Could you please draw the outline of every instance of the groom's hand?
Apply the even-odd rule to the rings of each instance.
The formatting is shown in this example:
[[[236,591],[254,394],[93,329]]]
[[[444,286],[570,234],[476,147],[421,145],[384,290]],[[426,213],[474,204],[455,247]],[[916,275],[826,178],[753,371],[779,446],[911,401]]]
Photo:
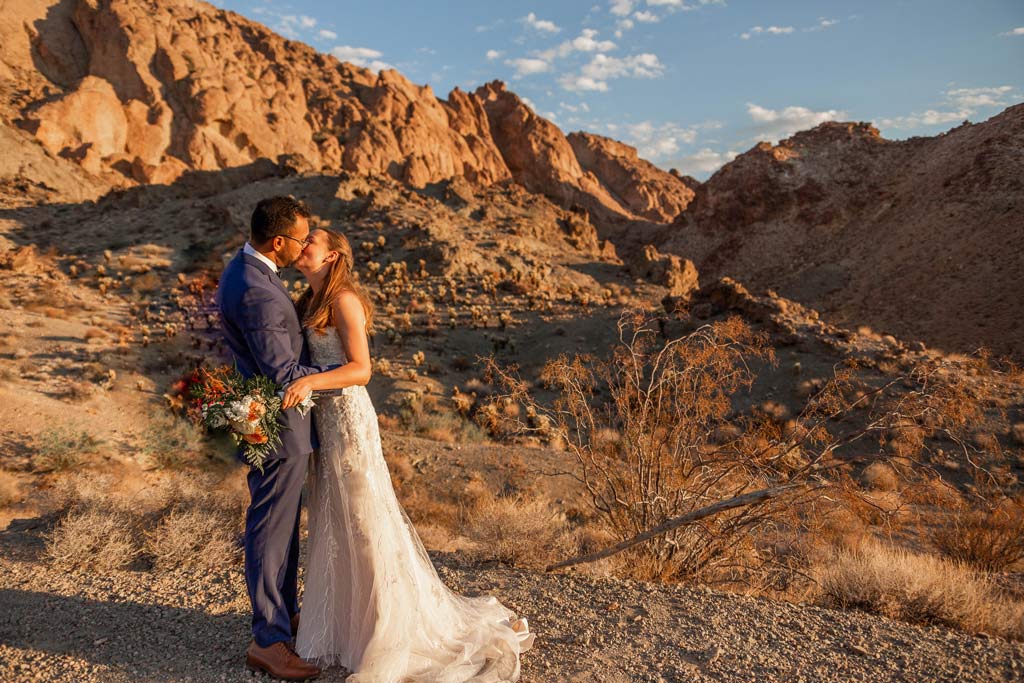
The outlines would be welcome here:
[[[285,388],[281,406],[282,410],[290,409],[299,403],[309,395],[314,389],[314,381],[311,376],[304,376],[294,381]]]

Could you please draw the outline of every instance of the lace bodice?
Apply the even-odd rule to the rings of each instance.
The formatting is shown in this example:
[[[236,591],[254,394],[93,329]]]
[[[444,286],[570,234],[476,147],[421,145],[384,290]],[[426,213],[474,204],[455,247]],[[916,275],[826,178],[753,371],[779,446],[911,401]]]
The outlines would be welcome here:
[[[323,365],[339,363],[346,363],[347,359],[344,349],[337,331],[332,328],[326,329],[322,334],[308,327],[303,327],[311,355],[311,359],[314,364]]]

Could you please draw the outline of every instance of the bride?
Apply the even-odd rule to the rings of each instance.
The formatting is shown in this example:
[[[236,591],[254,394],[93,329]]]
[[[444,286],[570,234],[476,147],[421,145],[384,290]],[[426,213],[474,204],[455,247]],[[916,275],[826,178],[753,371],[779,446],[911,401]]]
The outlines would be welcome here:
[[[353,253],[345,236],[319,228],[310,233],[307,245],[295,264],[311,285],[297,303],[314,364],[341,364],[330,371],[301,378],[288,386],[281,407],[290,408],[311,391],[338,389],[318,398],[313,411],[320,444],[310,467],[308,505],[309,534],[303,608],[295,642],[297,654],[321,666],[340,665],[352,672],[346,683],[505,682],[520,679],[519,654],[532,646],[535,635],[529,632],[526,619],[515,619],[515,614],[492,597],[466,597],[451,592],[440,579],[406,513],[397,500],[382,452],[377,416],[365,387],[371,374],[367,334],[374,307],[352,276]]]

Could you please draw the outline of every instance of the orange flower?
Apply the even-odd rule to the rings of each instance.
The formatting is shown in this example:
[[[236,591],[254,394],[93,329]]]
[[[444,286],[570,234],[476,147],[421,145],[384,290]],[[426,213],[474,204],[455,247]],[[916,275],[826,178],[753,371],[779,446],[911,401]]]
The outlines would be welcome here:
[[[251,434],[247,434],[243,436],[245,441],[251,444],[260,444],[264,443],[268,441],[268,437],[261,432],[258,431]]]
[[[247,418],[248,422],[254,422],[259,420],[266,414],[266,407],[261,403],[255,400],[251,402],[249,412]]]

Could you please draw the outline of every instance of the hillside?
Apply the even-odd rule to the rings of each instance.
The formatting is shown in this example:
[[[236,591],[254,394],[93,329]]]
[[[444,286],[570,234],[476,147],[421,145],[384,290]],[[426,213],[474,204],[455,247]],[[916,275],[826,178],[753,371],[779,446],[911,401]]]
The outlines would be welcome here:
[[[601,238],[611,239],[625,258],[649,244],[692,260],[707,277],[733,276],[757,289],[769,288],[821,311],[832,321],[853,327],[863,323],[952,351],[970,352],[984,345],[998,354],[1021,353],[1024,331],[1021,327],[1022,225],[1014,213],[1021,192],[1024,104],[982,123],[962,126],[933,138],[887,141],[870,124],[829,122],[773,145],[761,143],[724,166],[706,184],[656,168],[623,143],[581,131],[567,135],[496,80],[468,93],[456,88],[443,99],[391,69],[377,74],[278,36],[257,23],[201,2],[162,0],[100,2],[31,0],[14,5],[0,23],[0,137],[13,153],[0,162],[0,195],[8,203],[95,199],[111,189],[172,182],[186,174],[244,167],[268,159],[311,173],[385,174],[416,189],[458,177],[482,188],[515,183],[564,207],[586,209]]]
[[[724,166],[699,188],[684,212],[654,240],[660,248],[692,259],[702,274],[735,277],[753,287],[768,288],[813,307],[835,323],[851,325],[862,324],[949,350],[971,351],[982,345],[999,354],[1024,354],[1024,262],[1024,221],[1019,217],[1024,184],[1024,104],[1018,104],[979,124],[963,124],[937,137],[887,141],[869,124],[825,123],[773,145],[763,142]]]

